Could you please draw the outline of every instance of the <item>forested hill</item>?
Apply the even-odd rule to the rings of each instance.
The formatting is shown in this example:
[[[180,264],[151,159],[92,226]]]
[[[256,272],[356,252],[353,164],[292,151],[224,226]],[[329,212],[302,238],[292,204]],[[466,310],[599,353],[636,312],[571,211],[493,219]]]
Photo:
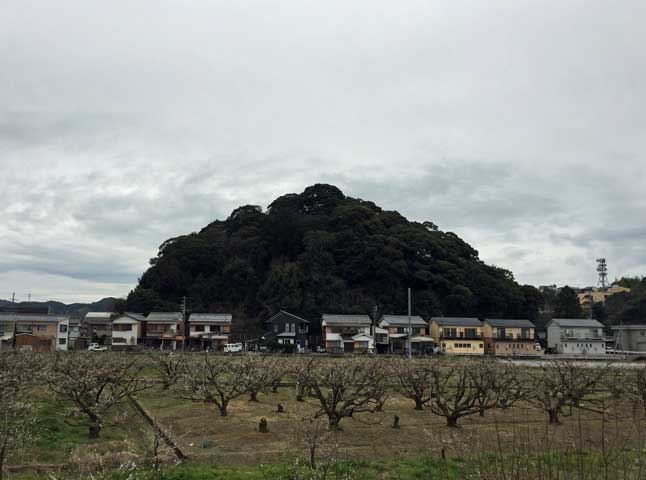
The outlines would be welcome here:
[[[316,321],[323,312],[342,313],[371,313],[376,305],[381,313],[406,313],[407,287],[411,287],[413,294],[413,312],[427,318],[433,315],[535,318],[541,296],[534,287],[517,285],[510,271],[484,264],[478,257],[478,252],[453,233],[440,231],[432,222],[411,222],[395,211],[386,211],[369,201],[347,197],[334,185],[319,184],[308,187],[302,194],[288,194],[278,198],[264,211],[258,206],[247,205],[235,209],[226,221],[215,221],[198,232],[170,239],[163,243],[136,287],[128,296],[128,310],[140,312],[169,309],[176,310],[184,295],[193,311],[230,311],[238,321],[254,327],[281,308]]]

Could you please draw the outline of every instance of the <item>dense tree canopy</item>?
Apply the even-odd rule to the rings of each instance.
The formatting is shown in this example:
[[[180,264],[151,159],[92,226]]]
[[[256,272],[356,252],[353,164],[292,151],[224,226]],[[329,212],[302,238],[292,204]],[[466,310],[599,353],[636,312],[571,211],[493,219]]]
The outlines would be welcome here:
[[[395,211],[387,211],[368,201],[347,197],[334,185],[317,184],[309,187],[301,194],[289,194],[279,197],[264,211],[258,206],[247,205],[235,209],[226,221],[215,221],[198,232],[170,239],[162,244],[157,255],[128,298],[128,309],[143,312],[162,309],[175,309],[183,296],[190,297],[190,305],[194,311],[229,310],[235,319],[250,328],[281,308],[316,321],[323,312],[344,313],[369,313],[376,306],[383,313],[401,313],[406,311],[407,286],[413,290],[413,312],[427,318],[434,314],[534,318],[541,303],[541,295],[534,287],[517,285],[510,271],[484,264],[478,257],[478,252],[453,233],[440,231],[432,222],[411,222]]]

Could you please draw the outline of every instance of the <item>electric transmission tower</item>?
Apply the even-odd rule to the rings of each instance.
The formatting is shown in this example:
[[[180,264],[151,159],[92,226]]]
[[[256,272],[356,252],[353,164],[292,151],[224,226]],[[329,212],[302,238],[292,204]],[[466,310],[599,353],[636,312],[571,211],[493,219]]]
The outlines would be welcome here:
[[[607,286],[607,264],[605,258],[600,258],[596,260],[597,264],[598,280],[598,284],[602,288],[600,289],[605,290]]]

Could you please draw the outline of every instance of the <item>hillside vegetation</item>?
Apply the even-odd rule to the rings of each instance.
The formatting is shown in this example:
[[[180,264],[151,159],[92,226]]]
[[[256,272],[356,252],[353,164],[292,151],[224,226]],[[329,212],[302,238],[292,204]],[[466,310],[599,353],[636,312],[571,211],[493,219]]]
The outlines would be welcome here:
[[[406,313],[407,287],[413,288],[413,312],[427,318],[433,315],[456,315],[535,318],[542,297],[534,287],[517,285],[510,271],[486,264],[479,259],[477,251],[453,233],[440,231],[432,222],[410,222],[397,212],[384,210],[371,202],[345,196],[336,186],[323,184],[307,187],[301,194],[286,194],[273,201],[265,211],[257,205],[240,206],[224,221],[215,221],[199,231],[164,241],[137,286],[128,296],[128,310],[142,312],[176,308],[184,295],[188,297],[192,311],[229,311],[249,329],[258,326],[263,319],[282,308],[310,319],[318,319],[323,312],[344,313],[371,313],[376,305],[382,313]]]

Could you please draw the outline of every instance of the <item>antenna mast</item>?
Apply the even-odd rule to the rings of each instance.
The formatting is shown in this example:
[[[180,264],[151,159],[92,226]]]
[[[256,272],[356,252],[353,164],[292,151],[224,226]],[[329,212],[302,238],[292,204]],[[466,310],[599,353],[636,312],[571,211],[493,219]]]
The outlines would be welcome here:
[[[598,282],[602,290],[606,290],[607,286],[607,264],[605,258],[599,258],[595,261],[597,262]]]

